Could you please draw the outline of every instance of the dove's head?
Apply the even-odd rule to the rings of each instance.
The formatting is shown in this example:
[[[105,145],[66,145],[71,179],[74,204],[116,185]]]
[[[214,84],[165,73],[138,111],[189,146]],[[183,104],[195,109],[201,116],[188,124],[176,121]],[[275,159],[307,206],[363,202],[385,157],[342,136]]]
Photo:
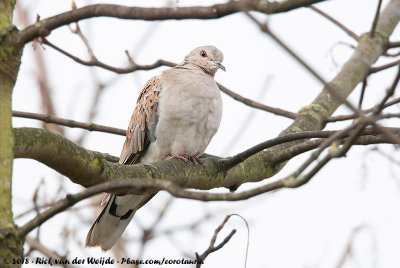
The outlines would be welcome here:
[[[213,46],[202,46],[197,48],[196,48],[189,53],[185,58],[185,63],[193,64],[201,68],[206,72],[212,75],[214,75],[219,68],[225,71],[225,67],[221,64],[223,60],[223,56],[222,52]]]

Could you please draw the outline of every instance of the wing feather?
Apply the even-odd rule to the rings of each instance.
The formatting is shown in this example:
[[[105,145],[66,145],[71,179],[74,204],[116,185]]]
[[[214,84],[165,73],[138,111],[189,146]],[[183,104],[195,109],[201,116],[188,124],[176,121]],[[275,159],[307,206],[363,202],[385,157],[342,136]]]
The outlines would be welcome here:
[[[130,123],[127,131],[126,138],[120,157],[119,163],[124,164],[134,164],[146,150],[150,143],[155,141],[155,131],[158,120],[158,110],[157,112],[160,91],[161,91],[160,79],[156,76],[149,80],[144,87],[139,95],[135,109],[132,115]]]

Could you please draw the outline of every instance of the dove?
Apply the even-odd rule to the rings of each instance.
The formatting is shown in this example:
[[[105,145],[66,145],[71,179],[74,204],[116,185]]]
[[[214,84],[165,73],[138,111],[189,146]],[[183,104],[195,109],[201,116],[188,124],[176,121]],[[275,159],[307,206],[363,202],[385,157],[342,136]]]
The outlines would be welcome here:
[[[183,63],[164,71],[159,75],[152,78],[147,82],[140,93],[126,133],[126,138],[119,160],[119,164],[130,165],[136,163],[150,163],[162,160],[179,159],[188,163],[203,164],[199,156],[203,153],[218,129],[222,115],[222,103],[220,91],[213,77],[218,69],[226,70],[222,64],[223,58],[222,52],[213,46],[201,46],[191,51],[184,59]],[[89,231],[86,240],[86,246],[90,247],[99,246],[105,251],[110,249],[119,239],[133,217],[136,211],[144,205],[157,193],[150,192],[139,195],[126,195],[122,196],[110,195],[109,200]]]

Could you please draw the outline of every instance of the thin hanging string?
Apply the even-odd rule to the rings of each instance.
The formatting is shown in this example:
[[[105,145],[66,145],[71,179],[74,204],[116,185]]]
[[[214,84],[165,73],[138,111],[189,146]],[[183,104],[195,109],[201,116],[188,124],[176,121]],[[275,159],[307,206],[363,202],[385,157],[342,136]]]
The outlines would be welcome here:
[[[249,247],[250,231],[248,223],[246,219],[242,216],[238,214],[234,213],[235,214],[231,214],[228,216],[236,216],[242,219],[246,225],[247,231],[247,241],[246,250],[245,259],[244,268],[246,268],[247,264],[248,252]]]

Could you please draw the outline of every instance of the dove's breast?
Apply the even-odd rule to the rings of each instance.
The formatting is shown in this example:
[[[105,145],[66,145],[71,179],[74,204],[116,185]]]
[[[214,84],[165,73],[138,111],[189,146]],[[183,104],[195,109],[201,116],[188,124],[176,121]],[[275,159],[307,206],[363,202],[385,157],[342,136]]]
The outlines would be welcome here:
[[[161,90],[158,109],[159,119],[155,130],[156,141],[150,145],[149,149],[143,158],[142,162],[150,162],[162,159],[167,155],[180,155],[197,156],[203,153],[219,127],[222,115],[222,102],[220,92],[218,87],[212,76],[196,70],[192,71],[187,71],[187,74],[182,76],[182,70],[180,70],[179,75],[175,75],[174,69],[162,73],[161,78]]]

